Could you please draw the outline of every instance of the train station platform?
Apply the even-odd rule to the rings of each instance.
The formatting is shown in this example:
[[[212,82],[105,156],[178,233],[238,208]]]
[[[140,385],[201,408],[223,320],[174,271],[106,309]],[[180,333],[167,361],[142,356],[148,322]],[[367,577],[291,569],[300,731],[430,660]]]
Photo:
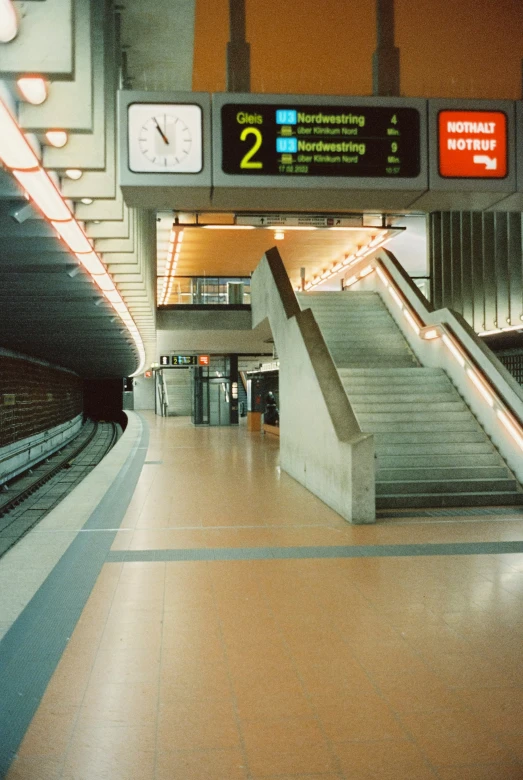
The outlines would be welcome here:
[[[372,525],[352,526],[278,468],[278,439],[246,431],[244,427],[194,428],[187,419],[129,413],[129,425],[115,448],[79,487],[0,561],[0,776],[13,780],[319,780],[521,780],[523,772],[523,515],[518,507],[394,512]]]

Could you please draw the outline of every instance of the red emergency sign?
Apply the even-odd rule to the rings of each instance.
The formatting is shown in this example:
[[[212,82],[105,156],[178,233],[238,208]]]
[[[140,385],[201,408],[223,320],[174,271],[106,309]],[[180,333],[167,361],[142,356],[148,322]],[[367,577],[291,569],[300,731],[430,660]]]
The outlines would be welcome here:
[[[478,111],[444,110],[439,112],[438,123],[439,157],[439,175],[446,178],[504,178],[507,174],[507,115],[501,111]]]
[[[210,364],[210,356],[208,355],[199,355],[198,358],[198,365],[203,366],[209,366]]]

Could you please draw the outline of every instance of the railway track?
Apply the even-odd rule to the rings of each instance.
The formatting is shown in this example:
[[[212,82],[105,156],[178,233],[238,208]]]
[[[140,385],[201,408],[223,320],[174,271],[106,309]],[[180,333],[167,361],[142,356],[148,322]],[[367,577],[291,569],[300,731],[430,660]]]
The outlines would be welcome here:
[[[102,459],[117,441],[121,428],[115,423],[110,423],[87,421],[73,441],[66,445],[59,451],[10,483],[8,491],[0,493],[0,557],[28,532],[72,490]]]

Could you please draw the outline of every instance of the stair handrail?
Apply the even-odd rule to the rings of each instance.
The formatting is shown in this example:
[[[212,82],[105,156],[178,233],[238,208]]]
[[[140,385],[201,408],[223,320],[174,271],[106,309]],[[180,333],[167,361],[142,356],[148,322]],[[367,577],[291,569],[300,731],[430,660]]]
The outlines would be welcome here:
[[[523,390],[511,374],[459,313],[447,308],[435,310],[417,287],[392,253],[386,249],[379,249],[373,257],[367,257],[351,265],[349,278],[345,284],[345,290],[360,282],[366,287],[366,280],[374,270],[396,304],[390,311],[401,312],[415,334],[424,341],[435,341],[440,338],[453,356],[456,363],[477,388],[484,400],[492,409],[519,449],[523,450]]]

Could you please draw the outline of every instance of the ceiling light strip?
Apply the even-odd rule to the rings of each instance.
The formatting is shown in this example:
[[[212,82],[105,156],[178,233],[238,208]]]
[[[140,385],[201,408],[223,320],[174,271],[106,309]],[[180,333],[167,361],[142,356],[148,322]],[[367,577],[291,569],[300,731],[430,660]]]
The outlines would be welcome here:
[[[165,305],[171,293],[176,269],[180,254],[182,244],[184,237],[184,228],[180,230],[176,224],[173,224],[169,238],[165,268],[163,278],[163,286],[159,298],[159,305]]]
[[[345,268],[347,268],[361,260],[383,246],[395,237],[395,233],[390,230],[386,230],[373,237],[370,242],[358,248],[355,253],[344,255],[342,259],[335,263],[331,268],[323,270],[316,275],[315,279],[306,283],[304,287],[304,291],[309,291],[331,278],[339,274]],[[302,228],[315,230],[317,228]],[[335,228],[328,228],[329,231]]]
[[[67,205],[60,192],[46,171],[40,166],[40,162],[25,137],[22,131],[2,100],[0,98],[0,159],[18,181],[35,205],[57,232],[68,248],[77,258],[121,318],[131,335],[139,355],[139,365],[136,373],[141,372],[145,365],[145,350],[142,338],[127,306],[118,292],[102,261],[94,250],[86,235]]]

